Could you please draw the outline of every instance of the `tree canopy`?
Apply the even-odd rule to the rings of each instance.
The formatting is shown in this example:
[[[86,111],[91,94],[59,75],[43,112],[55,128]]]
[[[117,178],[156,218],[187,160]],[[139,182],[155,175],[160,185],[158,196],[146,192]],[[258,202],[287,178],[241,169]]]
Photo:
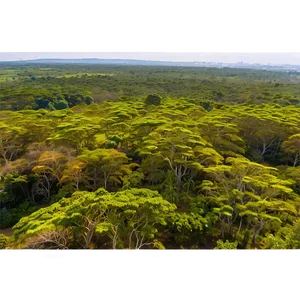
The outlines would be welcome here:
[[[19,74],[17,80],[0,84],[0,228],[14,228],[12,237],[1,237],[0,247],[24,248],[99,249],[183,248],[188,249],[254,249],[299,248],[300,169],[300,93],[297,75],[293,74],[248,70],[195,68],[91,66],[55,66],[46,74],[41,67],[23,66],[12,70]]]

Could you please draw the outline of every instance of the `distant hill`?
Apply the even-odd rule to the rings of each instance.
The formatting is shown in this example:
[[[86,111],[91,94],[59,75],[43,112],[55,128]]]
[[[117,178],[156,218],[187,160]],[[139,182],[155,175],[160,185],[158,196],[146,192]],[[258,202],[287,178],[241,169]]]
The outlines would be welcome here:
[[[219,63],[201,62],[183,62],[161,61],[144,60],[124,59],[109,59],[87,58],[81,59],[41,59],[27,60],[13,61],[8,63],[19,64],[31,64],[35,63],[42,64],[92,64],[115,65],[134,65],[155,66],[194,66],[192,67],[199,66],[205,66],[220,65]]]
[[[161,66],[194,67],[202,67],[225,68],[239,68],[261,70],[273,71],[300,72],[300,66],[294,65],[264,65],[260,64],[236,63],[209,62],[183,62],[161,61],[144,60],[124,59],[104,59],[94,58],[72,59],[50,59],[44,58],[46,59],[25,60],[6,62],[0,62],[0,64],[11,64],[15,65],[30,64],[88,64],[111,65],[117,65],[140,66]]]

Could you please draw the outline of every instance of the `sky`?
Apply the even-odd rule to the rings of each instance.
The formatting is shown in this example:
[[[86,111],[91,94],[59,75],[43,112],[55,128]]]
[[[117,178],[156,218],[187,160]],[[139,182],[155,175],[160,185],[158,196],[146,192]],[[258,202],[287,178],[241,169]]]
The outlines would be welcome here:
[[[12,61],[48,58],[65,58],[69,59],[80,58],[89,58],[130,59],[153,60],[163,61],[198,62],[215,62],[234,63],[241,62],[245,63],[276,64],[293,64],[300,65],[300,53],[245,53],[213,52],[0,52],[0,61]]]

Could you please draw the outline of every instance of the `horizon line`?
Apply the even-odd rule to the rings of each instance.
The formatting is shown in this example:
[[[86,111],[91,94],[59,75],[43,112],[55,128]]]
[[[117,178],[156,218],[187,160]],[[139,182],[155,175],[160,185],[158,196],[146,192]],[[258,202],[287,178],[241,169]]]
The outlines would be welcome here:
[[[213,61],[198,60],[182,61],[167,60],[151,59],[126,58],[99,58],[95,57],[81,58],[60,58],[41,57],[43,58],[21,59],[23,58],[11,60],[1,60],[0,58],[0,63],[24,62],[38,61],[45,60],[99,60],[128,61],[154,62],[167,63],[185,64],[190,63],[213,64],[221,64],[232,65],[239,64],[250,65],[273,66],[281,66],[285,65],[292,66],[300,66],[300,64],[284,63],[275,63],[267,62],[269,63],[249,62],[245,62],[241,60],[235,62]],[[248,53],[255,54],[263,53],[265,54],[270,53],[274,54],[274,52],[226,52],[226,54],[232,53],[239,54],[244,54]],[[295,53],[300,54],[300,52],[278,52],[275,54],[286,54]],[[223,52],[193,52],[196,53],[213,53],[224,54]],[[163,52],[155,52],[158,53],[165,53]],[[142,52],[135,52],[138,53],[144,53]],[[191,53],[190,51],[186,53]]]

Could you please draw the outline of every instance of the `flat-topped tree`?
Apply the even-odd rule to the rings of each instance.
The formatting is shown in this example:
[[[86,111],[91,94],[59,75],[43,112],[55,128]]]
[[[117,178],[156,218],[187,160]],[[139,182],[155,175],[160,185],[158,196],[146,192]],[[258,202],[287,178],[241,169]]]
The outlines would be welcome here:
[[[215,159],[211,157],[219,155],[214,150],[208,151],[207,150],[211,145],[206,141],[197,133],[183,127],[175,126],[171,122],[171,124],[159,126],[147,136],[143,139],[143,143],[139,151],[140,155],[145,157],[150,156],[156,156],[165,161],[175,176],[178,190],[180,190],[183,177],[187,175],[192,169],[201,170],[203,167],[202,163],[210,157],[214,160]]]
[[[28,110],[24,111],[19,111],[19,118],[17,122],[19,126],[27,130],[27,132],[24,137],[23,142],[27,144],[37,142],[44,142],[46,138],[48,138],[54,131],[54,129],[57,124],[51,117],[48,117],[48,112],[44,113],[46,111],[37,111]]]
[[[59,184],[71,184],[71,185],[75,190],[79,190],[80,184],[84,184],[87,185],[88,183],[88,177],[83,171],[87,164],[79,159],[75,158],[67,163],[59,182]]]
[[[114,149],[105,149],[99,148],[94,150],[84,150],[82,154],[78,157],[79,161],[85,162],[84,173],[92,180],[92,189],[95,190],[100,187],[108,188],[108,184],[121,185],[123,176],[127,175],[131,173],[131,168],[134,166],[127,163],[129,160],[125,153],[119,151]]]
[[[88,249],[97,246],[98,248],[127,249],[153,248],[162,247],[162,243],[158,239],[158,226],[163,226],[167,224],[166,219],[169,214],[175,210],[176,206],[163,199],[158,192],[145,189],[131,189],[114,193],[109,193],[103,189],[99,189],[94,192],[77,192],[73,194],[71,198],[64,198],[48,207],[39,210],[28,216],[21,219],[14,227],[14,243],[16,247],[27,248],[46,248],[54,249],[81,248]]]
[[[238,231],[234,234],[238,234],[246,223],[252,230],[252,246],[254,246],[256,237],[268,223],[273,224],[281,224],[286,218],[287,214],[297,216],[297,204],[299,200],[290,187],[293,183],[288,180],[284,180],[277,177],[277,169],[252,162],[244,158],[228,158],[225,165],[205,168],[204,170],[212,181],[204,181],[200,187],[207,200],[212,202],[214,206],[213,212],[218,215],[221,225],[221,237],[224,239],[226,235],[232,238],[234,225],[238,225]]]
[[[66,117],[63,122],[56,126],[55,132],[46,140],[56,145],[64,145],[73,147],[79,155],[83,148],[93,144],[95,140],[94,135],[100,132],[101,126],[99,125],[100,119],[94,118],[90,118],[83,116],[79,114],[75,114]]]
[[[296,134],[291,136],[288,139],[282,143],[282,148],[284,151],[285,152],[291,155],[292,155],[293,164],[294,168],[300,160],[300,134]]]
[[[265,106],[261,107],[242,107],[242,106],[232,109],[232,112],[236,114],[236,118],[231,122],[236,123],[240,131],[240,135],[248,145],[251,155],[259,160],[263,161],[267,155],[275,156],[279,151],[281,142],[285,140],[299,128],[299,121],[294,118],[292,114],[290,116],[287,110],[272,106]]]
[[[233,117],[231,113],[226,111],[222,110],[215,109],[198,120],[198,126],[201,133],[204,138],[213,145],[213,148],[221,154],[225,156],[238,156],[241,154],[245,154],[246,148],[245,142],[239,135],[239,129],[235,123],[234,125],[231,121]]]
[[[24,150],[23,138],[27,131],[26,129],[22,127],[12,123],[10,123],[11,119],[5,122],[1,121],[0,122],[0,159],[3,159],[4,163],[8,163],[8,162],[17,158],[18,154]]]
[[[58,183],[62,175],[63,170],[67,161],[67,158],[64,153],[56,151],[43,151],[37,160],[32,170],[38,177],[38,181],[36,183],[33,187],[34,193],[44,196],[47,202],[49,202],[51,197],[51,190],[56,183]]]

